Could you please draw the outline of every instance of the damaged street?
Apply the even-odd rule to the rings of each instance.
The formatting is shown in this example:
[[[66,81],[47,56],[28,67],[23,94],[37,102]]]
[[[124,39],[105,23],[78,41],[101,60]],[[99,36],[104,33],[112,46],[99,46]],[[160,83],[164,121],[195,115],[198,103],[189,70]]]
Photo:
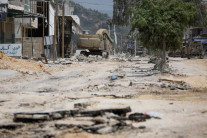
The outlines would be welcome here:
[[[193,59],[190,60],[178,58],[169,58],[170,72],[162,73],[157,70],[153,70],[154,63],[149,63],[150,59],[141,57],[126,58],[125,56],[111,56],[110,59],[102,59],[101,57],[93,56],[85,57],[81,56],[75,56],[69,59],[61,59],[54,63],[45,64],[40,63],[42,70],[38,70],[33,63],[28,63],[27,65],[18,67],[17,69],[22,69],[23,73],[19,73],[19,70],[15,71],[1,69],[0,88],[0,137],[85,137],[132,137],[206,137],[207,121],[207,108],[206,104],[207,98],[207,59]],[[10,58],[3,58],[1,64],[5,63],[10,64],[10,68],[15,68],[14,62],[20,62],[16,59]]]
[[[86,0],[0,0],[0,138],[207,138],[207,8],[207,0]]]

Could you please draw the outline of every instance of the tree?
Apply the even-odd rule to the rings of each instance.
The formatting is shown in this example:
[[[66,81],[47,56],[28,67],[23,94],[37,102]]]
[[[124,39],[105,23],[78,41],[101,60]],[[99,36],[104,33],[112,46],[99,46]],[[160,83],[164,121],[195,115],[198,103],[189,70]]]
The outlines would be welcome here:
[[[134,7],[139,0],[113,0],[114,4],[113,11],[113,23],[117,25],[128,25],[130,20],[129,21],[130,14],[128,14],[128,10],[132,7]]]
[[[193,18],[195,13],[195,9],[193,4],[188,2],[184,2],[181,0],[140,0],[137,4],[135,8],[131,9],[131,13],[133,16],[131,20],[131,32],[137,31],[138,32],[137,37],[142,43],[145,46],[150,46],[152,49],[157,50],[162,50],[162,60],[160,70],[164,70],[166,63],[166,50],[172,49],[176,49],[182,45],[183,34],[183,30],[188,26],[189,21]]]
[[[206,6],[203,1],[204,0],[182,0],[185,2],[190,2],[194,3],[196,8],[196,12],[194,18],[190,20],[190,26],[197,27],[206,27],[207,23],[207,13]]]
[[[117,25],[128,25],[130,21],[130,14],[128,14],[129,9],[135,6],[140,0],[114,0],[113,18],[113,23]],[[207,24],[207,16],[206,7],[202,0],[181,0],[184,2],[191,2],[195,4],[196,9],[196,13],[193,19],[190,20],[190,25],[196,27],[194,26],[205,27]]]

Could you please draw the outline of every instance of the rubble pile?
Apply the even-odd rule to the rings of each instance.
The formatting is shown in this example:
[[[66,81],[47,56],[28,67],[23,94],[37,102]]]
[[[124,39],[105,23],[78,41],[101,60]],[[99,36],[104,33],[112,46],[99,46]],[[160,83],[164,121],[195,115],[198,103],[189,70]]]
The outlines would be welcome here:
[[[56,62],[55,60],[55,64],[59,64],[66,65],[71,64],[75,62],[86,62],[88,63],[101,61],[103,58],[101,56],[97,55],[89,55],[88,57],[81,54],[80,55],[76,55],[70,58],[58,59],[57,60]],[[49,63],[53,63],[53,61],[49,61]]]
[[[140,122],[144,122],[152,118],[161,119],[160,115],[153,113],[135,113],[131,112],[131,107],[124,107],[122,108],[116,108],[100,109],[94,110],[82,109],[64,110],[47,111],[31,112],[18,112],[14,113],[14,122],[5,123],[7,122],[0,123],[0,129],[13,130],[18,130],[25,129],[29,132],[35,131],[35,134],[39,133],[38,136],[44,136],[49,135],[51,136],[50,132],[62,132],[69,129],[74,130],[73,132],[81,133],[82,132],[86,132],[94,134],[111,134],[123,130],[127,128],[132,129],[143,129],[147,128],[136,124]],[[36,128],[28,128],[29,125],[25,125],[22,123],[32,124],[36,123],[40,124],[46,124],[41,126],[42,131],[38,132]],[[75,107],[83,104],[78,103],[73,106]],[[46,130],[44,126],[48,126]]]
[[[129,60],[131,57],[126,55],[127,54],[121,53],[123,54],[119,54],[112,58],[112,60],[121,62],[125,62]]]
[[[49,67],[45,67],[42,63],[30,60],[16,59],[3,54],[1,51],[0,58],[0,69],[4,69],[13,70],[23,73],[42,71],[43,70],[45,70]]]

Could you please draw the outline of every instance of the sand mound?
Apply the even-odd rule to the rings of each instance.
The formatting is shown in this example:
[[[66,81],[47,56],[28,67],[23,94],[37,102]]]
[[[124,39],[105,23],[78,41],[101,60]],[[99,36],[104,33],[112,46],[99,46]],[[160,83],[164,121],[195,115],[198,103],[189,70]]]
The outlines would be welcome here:
[[[16,59],[3,54],[2,50],[1,52],[0,50],[0,69],[4,69],[13,70],[23,73],[27,73],[29,71],[35,72],[42,71],[48,69],[48,67],[45,67],[44,64],[34,61],[30,60]]]

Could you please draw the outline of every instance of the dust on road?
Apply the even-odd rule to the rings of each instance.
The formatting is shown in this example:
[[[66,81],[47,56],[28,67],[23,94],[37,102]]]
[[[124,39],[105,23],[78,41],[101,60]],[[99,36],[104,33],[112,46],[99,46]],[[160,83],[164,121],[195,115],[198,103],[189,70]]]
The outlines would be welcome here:
[[[173,71],[170,73],[160,74],[159,72],[152,70],[154,65],[148,63],[148,58],[138,58],[129,61],[115,58],[107,60],[104,59],[87,62],[79,62],[75,61],[70,64],[49,64],[45,71],[38,71],[33,74],[22,74],[0,81],[0,120],[0,135],[7,137],[42,137],[46,136],[61,137],[100,137],[100,135],[93,135],[94,132],[102,134],[101,137],[206,137],[207,121],[206,122],[207,112],[207,103],[206,82],[207,72],[206,59],[202,60],[192,59],[191,60],[174,58],[170,59],[170,65]],[[155,113],[163,117],[159,119],[152,119],[142,122],[129,120],[127,113],[123,116],[115,114],[106,114],[96,116],[96,120],[94,123],[94,118],[89,115],[87,118],[82,111],[88,112],[95,109],[97,113],[106,109],[113,109],[116,114],[115,109],[129,107],[133,111],[129,114],[138,113],[143,113],[142,117],[147,113]],[[22,112],[24,120],[24,114],[29,118],[43,119],[54,118],[63,118],[34,123],[13,122],[15,112]],[[82,122],[84,125],[71,125],[69,121],[72,117],[77,122]],[[112,81],[110,77],[115,74],[118,78]],[[78,114],[75,113],[71,114],[71,110],[78,110]],[[13,130],[7,129],[12,126],[16,126]],[[63,123],[58,121],[63,119]],[[99,125],[95,123],[99,122]]]

